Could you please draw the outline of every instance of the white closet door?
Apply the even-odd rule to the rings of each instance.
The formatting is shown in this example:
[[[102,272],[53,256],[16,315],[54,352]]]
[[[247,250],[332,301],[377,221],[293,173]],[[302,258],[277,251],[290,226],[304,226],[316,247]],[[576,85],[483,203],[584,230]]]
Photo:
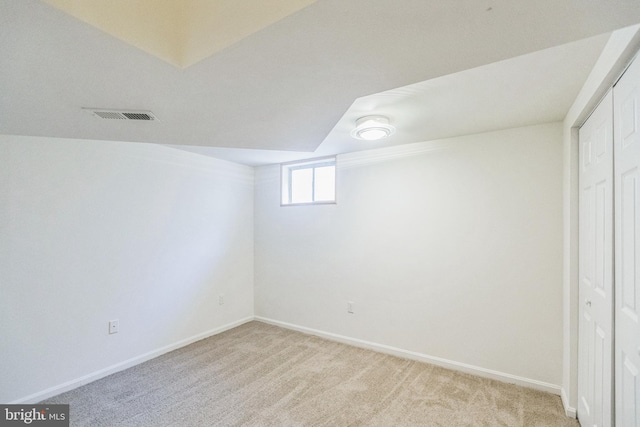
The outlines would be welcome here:
[[[616,386],[616,425],[620,427],[640,427],[640,231],[640,60],[636,60],[626,72],[614,88],[614,115],[615,123],[614,134],[615,156],[615,254],[616,300],[615,370]]]
[[[613,169],[613,114],[612,95],[610,91],[579,131],[580,166],[579,179],[580,192],[579,221],[579,293],[580,297],[579,348],[578,416],[582,426],[612,426],[613,384],[612,380],[613,372]]]

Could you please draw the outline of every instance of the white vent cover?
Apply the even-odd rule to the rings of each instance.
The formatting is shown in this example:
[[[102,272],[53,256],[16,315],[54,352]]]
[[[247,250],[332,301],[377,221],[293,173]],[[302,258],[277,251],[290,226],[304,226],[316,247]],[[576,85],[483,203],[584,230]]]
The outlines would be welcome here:
[[[118,120],[128,120],[151,121],[159,121],[157,117],[150,111],[132,110],[116,110],[108,109],[86,108],[82,109],[101,119]]]

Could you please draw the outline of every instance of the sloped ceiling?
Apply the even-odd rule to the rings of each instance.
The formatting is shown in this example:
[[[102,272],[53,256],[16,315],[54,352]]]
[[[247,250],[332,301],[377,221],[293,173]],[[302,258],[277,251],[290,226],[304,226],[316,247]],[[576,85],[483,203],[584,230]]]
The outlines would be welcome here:
[[[394,98],[406,107],[395,113],[427,118],[427,113],[446,105],[451,116],[464,111],[463,106],[447,97],[447,81],[438,79],[497,63],[491,70],[507,80],[511,74],[500,72],[501,61],[553,48],[640,22],[640,2],[634,0],[462,0],[451,2],[436,0],[318,0],[272,17],[269,25],[229,36],[230,44],[204,38],[199,48],[190,48],[178,34],[178,52],[193,52],[191,61],[181,53],[182,65],[197,61],[183,69],[105,32],[40,0],[0,0],[0,134],[156,143],[183,146],[211,147],[223,158],[227,147],[234,153],[312,152],[335,145],[355,113],[375,113],[380,103],[361,103],[368,97],[419,83],[443,85],[435,106],[427,97],[413,103]],[[565,51],[567,67],[556,77],[549,75],[553,70],[529,61],[524,72],[529,75],[529,89],[499,103],[515,102],[519,98],[548,94],[547,81],[560,82],[573,73],[571,84],[556,84],[557,97],[546,96],[549,102],[566,103],[583,81],[605,38],[597,37]],[[82,111],[82,107],[152,110],[161,121],[153,123],[100,120]],[[462,78],[468,92],[477,96],[475,103],[492,100],[492,94],[479,90],[490,76],[481,72],[478,78]],[[416,142],[434,134],[399,129],[394,143]],[[450,132],[465,132],[473,118],[460,113],[458,123]],[[509,126],[496,112],[483,126]],[[180,24],[165,33],[184,34],[184,14],[175,14]],[[193,24],[194,34],[201,34],[198,25],[206,27],[212,18],[203,15],[199,24]],[[243,2],[243,11],[258,10],[260,2]],[[549,63],[562,70],[562,61],[551,59]],[[234,18],[228,18],[227,27],[234,28]],[[463,92],[451,90],[452,95],[459,98]],[[538,74],[552,78],[533,78]]]
[[[563,120],[608,39],[608,34],[604,34],[452,74],[370,95],[356,99],[316,150],[309,153],[222,148],[203,146],[189,146],[171,145],[175,148],[252,165],[281,162],[439,139]],[[377,141],[361,141],[353,139],[350,134],[357,119],[373,113],[386,115],[398,130],[392,137]]]
[[[111,35],[181,68],[187,67],[225,48],[283,18],[313,3],[316,0],[279,0],[261,1],[239,0],[111,0],[107,1],[85,0],[42,0],[47,3],[77,18],[102,30]]]

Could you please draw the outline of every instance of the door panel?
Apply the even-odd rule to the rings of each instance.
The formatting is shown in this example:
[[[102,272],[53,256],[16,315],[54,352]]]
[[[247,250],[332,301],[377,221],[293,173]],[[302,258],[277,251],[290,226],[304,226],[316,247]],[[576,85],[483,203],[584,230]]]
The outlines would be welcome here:
[[[638,367],[628,358],[624,352],[621,352],[621,359],[622,364],[621,371],[621,377],[618,381],[620,391],[617,392],[619,402],[617,412],[618,425],[623,426],[637,426],[639,421],[640,401],[639,391],[640,387],[640,377]]]
[[[595,333],[595,346],[594,350],[595,354],[594,358],[595,364],[595,380],[593,384],[594,390],[594,401],[598,410],[594,411],[594,417],[593,424],[599,426],[607,425],[604,420],[606,415],[603,409],[605,400],[612,397],[608,394],[606,385],[607,377],[611,377],[611,357],[606,357],[607,351],[611,352],[610,342],[607,338],[605,331],[597,326]]]
[[[593,324],[592,319],[589,313],[585,311],[582,316],[582,321],[580,324],[580,330],[579,341],[580,349],[579,384],[580,393],[579,412],[582,419],[592,419],[592,404],[594,400],[594,392],[595,388],[593,379],[594,375],[594,370],[589,367],[595,366],[593,354],[594,349],[593,340]]]
[[[640,86],[640,61],[636,60],[628,69],[614,88],[614,117],[615,121],[614,134],[615,164],[615,235],[616,315],[615,350],[616,392],[616,424],[621,427],[640,427],[640,310],[640,190],[639,186],[640,154]]]
[[[636,225],[634,220],[637,216],[637,203],[635,195],[637,194],[637,168],[634,168],[627,173],[621,174],[620,183],[621,188],[620,213],[620,230],[625,232],[620,234],[620,250],[618,255],[620,258],[620,272],[617,283],[621,286],[621,309],[637,323],[638,317],[636,309],[637,305],[636,299],[637,291],[635,284],[635,278],[637,273],[635,259],[635,245]]]
[[[611,426],[613,422],[613,234],[613,97],[610,91],[580,130],[580,166],[579,183],[580,187],[579,232],[580,246],[579,284],[580,304],[579,313],[581,320],[579,338],[579,382],[578,387],[579,399],[578,416],[583,426]]]
[[[611,199],[607,200],[607,195],[611,197],[611,192],[607,190],[607,184],[611,184],[609,178],[609,183],[605,180],[596,184],[595,192],[596,202],[595,212],[596,216],[595,233],[595,249],[596,253],[595,262],[595,290],[602,298],[606,297],[606,292],[605,288],[607,280],[606,274],[607,274],[608,261],[607,257],[611,254],[610,249],[605,247],[607,238],[606,234],[611,227],[611,217],[607,217],[607,204],[611,204]]]

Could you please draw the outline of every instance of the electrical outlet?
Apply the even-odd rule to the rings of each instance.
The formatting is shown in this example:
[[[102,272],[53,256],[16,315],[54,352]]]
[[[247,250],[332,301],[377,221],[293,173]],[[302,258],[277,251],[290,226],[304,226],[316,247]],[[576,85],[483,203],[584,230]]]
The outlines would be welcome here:
[[[219,305],[224,305],[224,294],[220,294],[219,297]]]
[[[351,314],[354,314],[354,303],[352,301],[348,301],[347,304],[347,312]]]
[[[117,319],[109,321],[109,334],[114,334],[119,332],[119,321],[120,320]]]

